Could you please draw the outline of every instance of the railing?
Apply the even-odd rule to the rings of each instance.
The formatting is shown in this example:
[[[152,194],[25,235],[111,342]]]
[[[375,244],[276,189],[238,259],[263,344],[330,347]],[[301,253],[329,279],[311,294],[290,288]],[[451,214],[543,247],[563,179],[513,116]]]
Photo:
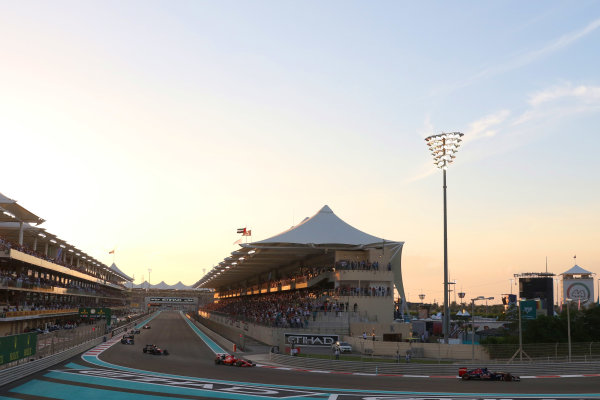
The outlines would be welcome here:
[[[101,291],[92,289],[88,290],[69,287],[54,286],[46,284],[39,284],[26,281],[5,278],[0,280],[0,289],[25,289],[40,292],[57,294],[68,295],[78,295],[94,297],[98,297],[118,299],[122,298],[117,295],[110,295]]]
[[[569,360],[569,347],[568,343],[535,343],[533,344],[523,344],[523,350],[525,354],[515,357],[518,360],[523,359],[523,361],[529,360],[538,361],[559,361],[563,362]],[[600,361],[600,342],[577,342],[571,344],[571,361]],[[509,360],[518,352],[519,345],[506,345],[490,344],[488,345],[482,345],[492,359],[499,360]]]
[[[93,347],[105,341],[108,335],[105,332],[105,324],[101,323],[96,325],[88,325],[65,331],[56,331],[50,334],[38,335],[38,349],[35,355],[0,367],[0,387],[14,381],[35,373],[64,361]],[[134,326],[148,316],[148,314],[142,314],[134,321],[124,323],[112,331],[114,336]]]
[[[72,308],[70,309],[64,309],[42,310],[18,311],[10,311],[0,314],[0,318],[9,318],[26,316],[45,315],[50,314],[52,315],[61,314],[78,313],[78,308]]]
[[[493,370],[510,372],[512,374],[522,376],[561,375],[580,374],[595,374],[600,373],[600,362],[542,363],[524,363],[496,364],[484,362],[472,363],[464,362],[449,364],[432,364],[406,363],[404,359],[400,359],[399,362],[358,362],[328,359],[321,359],[305,357],[294,357],[286,355],[270,353],[269,360],[273,363],[305,369],[353,372],[372,374],[417,375],[457,376],[459,367],[465,367],[469,369],[488,366]]]

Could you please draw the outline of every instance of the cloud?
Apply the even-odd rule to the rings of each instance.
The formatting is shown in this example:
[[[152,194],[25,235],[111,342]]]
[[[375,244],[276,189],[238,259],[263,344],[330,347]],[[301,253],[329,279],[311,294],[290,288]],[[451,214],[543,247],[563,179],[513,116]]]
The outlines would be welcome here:
[[[582,85],[576,86],[568,82],[564,84],[550,87],[527,96],[528,109],[511,118],[511,110],[503,109],[481,117],[469,123],[463,138],[464,144],[479,140],[492,138],[499,132],[506,132],[512,135],[525,132],[521,129],[515,130],[515,126],[530,123],[542,124],[548,121],[568,117],[579,113],[600,111],[600,86]],[[430,164],[420,167],[421,172],[406,181],[409,183],[415,182],[428,177],[436,172],[436,168]],[[429,132],[434,132],[429,116],[425,118],[425,128]]]
[[[600,18],[593,21],[582,29],[566,34],[543,47],[517,56],[510,60],[504,63],[491,68],[486,69],[475,75],[475,79],[495,75],[526,66],[548,55],[567,47],[577,41],[593,32],[600,27]]]
[[[419,133],[419,135],[425,138],[431,135],[435,134],[434,127],[433,123],[431,121],[430,114],[426,115],[423,127]]]
[[[486,137],[491,137],[495,135],[497,131],[493,128],[503,123],[510,116],[510,111],[506,109],[490,114],[470,123],[468,128],[465,132],[464,141],[467,142],[480,139]]]
[[[570,115],[598,110],[600,107],[600,86],[586,86],[584,85],[574,86],[569,82],[559,86],[554,86],[530,95],[528,103],[531,107],[516,118],[512,125],[518,125],[537,120],[544,119],[549,117],[556,118],[564,117]]]
[[[498,63],[491,67],[485,68],[474,74],[469,78],[462,81],[436,91],[433,94],[437,96],[441,92],[446,94],[456,90],[470,85],[480,80],[502,74],[531,64],[549,55],[565,48],[597,30],[600,26],[600,18],[593,21],[583,28],[564,35],[541,48],[509,57],[506,61]]]
[[[582,85],[574,87],[570,84],[567,84],[562,86],[550,88],[540,92],[535,93],[530,96],[529,103],[532,107],[537,107],[546,103],[567,98],[573,98],[581,100],[585,102],[592,102],[600,100],[600,87],[588,86],[584,86]]]

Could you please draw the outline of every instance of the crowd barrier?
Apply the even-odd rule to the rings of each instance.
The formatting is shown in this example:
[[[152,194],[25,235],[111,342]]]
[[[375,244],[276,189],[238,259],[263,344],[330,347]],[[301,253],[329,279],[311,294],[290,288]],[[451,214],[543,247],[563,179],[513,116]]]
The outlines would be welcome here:
[[[71,309],[65,309],[43,310],[17,311],[9,311],[3,314],[5,318],[19,317],[24,316],[40,315],[53,314],[76,313],[78,312],[78,308]]]

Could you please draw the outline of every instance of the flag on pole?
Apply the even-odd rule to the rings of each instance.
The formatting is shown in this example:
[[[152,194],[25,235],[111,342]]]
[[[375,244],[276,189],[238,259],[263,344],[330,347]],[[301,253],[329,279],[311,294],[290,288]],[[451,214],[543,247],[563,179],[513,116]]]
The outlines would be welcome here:
[[[238,228],[237,231],[238,234],[242,234],[245,235],[246,233],[246,229],[245,227],[243,228]]]
[[[243,234],[241,235],[246,236],[251,236],[251,230],[244,230]]]
[[[234,245],[239,244],[243,243],[242,242],[242,239],[241,238],[239,239],[233,243]]]
[[[114,254],[115,252],[114,248],[113,250],[109,251],[109,254]]]

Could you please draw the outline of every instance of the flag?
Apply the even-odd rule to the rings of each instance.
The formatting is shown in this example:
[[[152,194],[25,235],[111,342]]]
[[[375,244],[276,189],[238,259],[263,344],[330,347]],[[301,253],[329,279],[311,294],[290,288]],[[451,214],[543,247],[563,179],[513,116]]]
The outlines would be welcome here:
[[[109,254],[114,254],[115,252],[114,248],[113,250],[109,251]]]
[[[244,230],[243,235],[244,236],[251,236],[251,230]]]
[[[240,244],[242,243],[242,239],[239,239],[233,243],[233,245]]]
[[[237,231],[238,234],[242,234],[245,235],[246,233],[246,229],[245,227],[243,228],[238,228]]]

